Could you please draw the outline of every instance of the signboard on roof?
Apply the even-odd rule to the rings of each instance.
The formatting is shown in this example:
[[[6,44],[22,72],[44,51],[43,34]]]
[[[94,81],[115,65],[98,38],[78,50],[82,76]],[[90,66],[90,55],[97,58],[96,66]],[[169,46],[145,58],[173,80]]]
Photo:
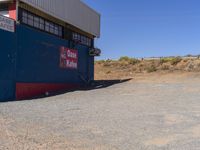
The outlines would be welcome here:
[[[11,32],[15,32],[15,21],[7,17],[0,15],[0,29]]]
[[[63,47],[61,47],[60,50],[60,67],[65,69],[69,68],[70,69],[77,69],[78,67],[78,51],[76,50]]]

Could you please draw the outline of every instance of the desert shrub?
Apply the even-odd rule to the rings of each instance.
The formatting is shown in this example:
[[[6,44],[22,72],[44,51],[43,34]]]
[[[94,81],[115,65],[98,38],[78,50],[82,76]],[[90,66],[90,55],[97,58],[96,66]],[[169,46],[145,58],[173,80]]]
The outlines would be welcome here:
[[[160,61],[161,64],[169,62],[172,64],[170,65],[175,65],[179,63],[182,59],[181,57],[168,57],[166,58],[161,58]]]
[[[139,60],[135,58],[131,58],[127,56],[122,56],[124,57],[120,57],[119,61],[122,62],[128,62],[126,63],[134,65],[140,62],[139,61]]]
[[[185,64],[188,60],[187,59],[183,59],[183,61]]]
[[[181,63],[182,58],[180,57],[176,57],[171,60],[171,65],[175,65],[179,63],[180,61]]]
[[[193,57],[193,55],[192,54],[188,54],[184,57]]]
[[[114,60],[108,59],[104,62],[112,62]]]
[[[95,63],[100,64],[104,64],[105,62],[105,60],[98,60],[96,61],[95,62]]]
[[[144,67],[145,65],[144,61],[143,63],[139,63],[138,66],[139,67]]]
[[[119,61],[129,61],[130,58],[127,56],[123,56],[119,58]]]
[[[169,62],[173,59],[171,58],[167,57],[169,58],[161,58],[160,61],[161,64]]]
[[[160,68],[163,70],[169,70],[170,68],[170,66],[165,64],[166,65],[164,65]]]
[[[111,65],[112,64],[108,61],[105,61],[103,64],[103,66],[107,67]]]
[[[107,71],[106,74],[110,74],[111,72],[112,71]]]
[[[133,65],[134,65],[140,62],[138,59],[132,58],[131,59],[129,63]]]
[[[147,72],[149,73],[157,71],[157,69],[155,65],[150,65],[150,66],[146,68]]]
[[[103,62],[103,66],[108,67],[112,66],[114,62],[113,60],[109,59],[107,59],[107,60]]]

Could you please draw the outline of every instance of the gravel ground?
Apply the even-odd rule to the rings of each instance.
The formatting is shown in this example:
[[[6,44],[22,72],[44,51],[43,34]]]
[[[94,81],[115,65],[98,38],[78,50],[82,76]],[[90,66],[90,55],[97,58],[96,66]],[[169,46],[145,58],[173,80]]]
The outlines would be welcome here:
[[[200,150],[200,74],[184,75],[180,75],[171,75],[161,76],[155,75],[144,77],[139,77],[127,82],[122,83],[99,89],[84,91],[76,91],[53,97],[34,100],[15,102],[0,103],[0,149],[16,149],[20,150],[44,149],[91,150]]]

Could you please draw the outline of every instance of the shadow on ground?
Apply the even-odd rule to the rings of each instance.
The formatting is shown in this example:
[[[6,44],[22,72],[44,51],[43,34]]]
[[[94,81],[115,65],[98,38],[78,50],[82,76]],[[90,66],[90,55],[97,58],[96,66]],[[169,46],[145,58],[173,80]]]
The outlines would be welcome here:
[[[65,94],[70,92],[79,91],[87,91],[99,89],[106,88],[114,85],[119,84],[130,81],[133,78],[128,78],[130,79],[114,80],[98,80],[94,81],[91,83],[85,86],[78,88],[70,90],[66,90],[57,92],[49,92],[48,95],[42,95],[28,99],[20,100],[21,101],[30,100],[34,100],[44,98],[46,98],[59,95]],[[0,103],[7,102],[11,102],[16,101],[18,100],[9,100],[7,101],[0,101]]]
[[[60,92],[56,92],[50,93],[48,96],[44,95],[46,96],[41,96],[33,99],[44,98],[54,96],[60,95],[71,92],[78,91],[88,91],[93,90],[106,88],[114,85],[119,84],[130,81],[131,80],[133,79],[131,78],[127,79],[115,80],[96,80],[89,84],[85,86],[75,89],[69,90],[65,90]]]
[[[115,80],[97,80],[92,83],[91,84],[91,85],[81,88],[80,90],[93,90],[97,89],[106,88],[112,86],[116,84],[118,84],[130,81],[131,79],[130,77],[129,79]]]

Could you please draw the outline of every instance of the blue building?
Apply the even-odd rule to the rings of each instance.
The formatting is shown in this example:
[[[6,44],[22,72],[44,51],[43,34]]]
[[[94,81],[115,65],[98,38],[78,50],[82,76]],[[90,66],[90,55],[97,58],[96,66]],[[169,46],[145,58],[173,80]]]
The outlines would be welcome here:
[[[100,50],[94,48],[94,39],[100,37],[100,15],[95,11],[79,0],[4,0],[0,0],[0,39],[1,43],[0,58],[0,101],[17,99],[18,100],[36,97],[46,93],[76,88],[86,84],[94,80],[94,57],[100,55]]]

